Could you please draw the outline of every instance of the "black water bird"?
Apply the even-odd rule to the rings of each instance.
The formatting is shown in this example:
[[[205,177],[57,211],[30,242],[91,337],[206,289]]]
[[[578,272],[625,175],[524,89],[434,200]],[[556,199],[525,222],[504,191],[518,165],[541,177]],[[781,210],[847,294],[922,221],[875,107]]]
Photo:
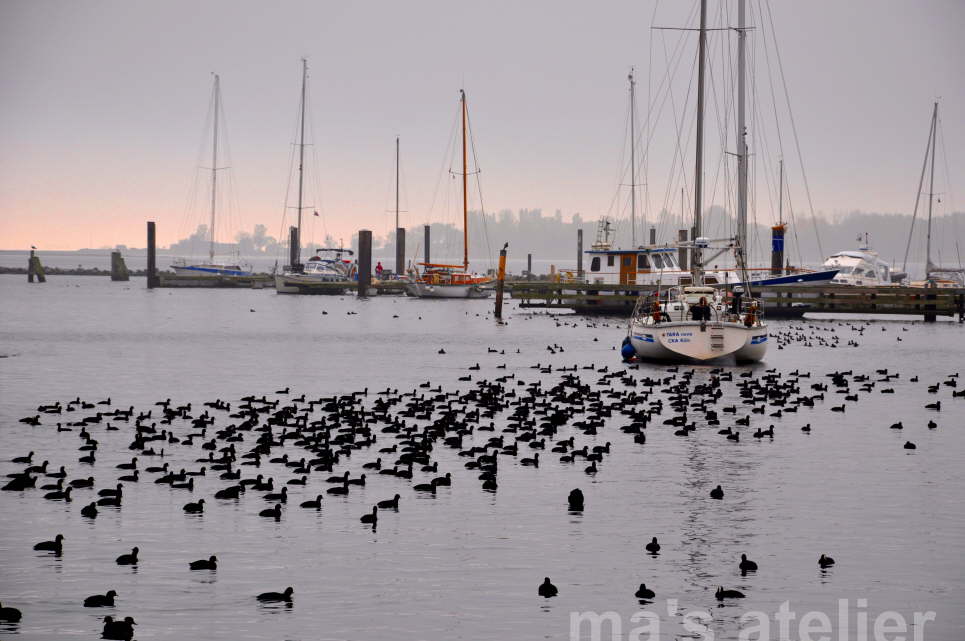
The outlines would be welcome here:
[[[715,593],[715,597],[718,601],[722,601],[728,598],[744,598],[745,596],[742,592],[735,590],[729,589],[725,589],[720,585]]]
[[[116,564],[121,565],[136,565],[139,561],[138,557],[139,549],[138,547],[133,547],[131,553],[127,554],[122,554],[116,558]]]
[[[19,622],[22,618],[22,614],[20,610],[10,607],[3,607],[1,602],[0,604],[0,621],[9,622]]]
[[[205,500],[202,498],[195,502],[190,502],[186,504],[182,508],[184,512],[189,513],[203,513]]]
[[[203,559],[194,561],[189,563],[190,570],[217,570],[217,558],[215,555],[211,555],[207,560]]]
[[[57,534],[54,540],[43,541],[34,545],[33,549],[39,551],[51,551],[58,555],[62,553],[64,536],[61,534]]]
[[[546,598],[551,598],[558,595],[558,588],[552,584],[549,577],[545,577],[543,583],[539,585],[538,592],[539,596]]]
[[[281,602],[292,603],[292,599],[294,591],[292,587],[287,587],[283,593],[275,592],[267,592],[259,594],[256,598],[261,602]]]
[[[835,560],[832,558],[823,554],[822,554],[818,561],[818,565],[822,568],[827,568],[835,564]]]
[[[117,596],[117,592],[113,589],[103,594],[98,594],[87,597],[83,603],[84,607],[115,607],[115,597]]]
[[[757,563],[746,558],[746,554],[741,554],[741,560],[739,566],[740,571],[744,574],[748,572],[756,572],[758,568]]]
[[[655,597],[655,593],[652,589],[647,588],[645,583],[641,583],[639,587],[634,596],[639,599],[646,600],[652,599]]]
[[[714,499],[723,499],[724,493],[720,484],[716,488],[712,489],[710,493],[710,497]]]
[[[645,549],[652,554],[656,554],[660,551],[661,547],[657,540],[657,537],[652,537],[652,541],[645,545]]]

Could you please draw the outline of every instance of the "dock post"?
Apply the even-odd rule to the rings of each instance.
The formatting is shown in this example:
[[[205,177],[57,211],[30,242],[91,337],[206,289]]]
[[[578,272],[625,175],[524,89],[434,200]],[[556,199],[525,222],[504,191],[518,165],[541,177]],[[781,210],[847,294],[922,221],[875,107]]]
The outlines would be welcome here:
[[[784,265],[785,225],[779,224],[772,227],[772,254],[771,269],[772,275],[781,275]],[[747,248],[743,248],[746,256]]]
[[[527,254],[527,273],[526,280],[532,280],[532,253]]]
[[[300,263],[300,240],[298,227],[290,226],[289,231],[289,266],[292,271],[299,271]]]
[[[371,284],[371,280],[372,266],[371,262],[372,242],[372,232],[369,230],[359,230],[358,278],[358,297],[367,297]]]
[[[934,301],[931,303],[926,303],[924,306],[924,322],[929,323],[934,323],[937,319],[937,315],[935,311],[936,307],[934,303],[936,299],[935,293],[928,293],[924,296],[926,301]],[[931,289],[930,287],[926,286],[926,288]]]
[[[502,312],[504,292],[505,275],[505,271],[508,242],[500,251],[496,288],[495,317],[498,321],[502,319]]]
[[[405,261],[405,252],[406,232],[405,228],[400,227],[396,229],[396,258],[395,273],[398,277],[404,273]]]
[[[30,283],[34,282],[35,276],[38,283],[44,283],[46,279],[44,269],[40,261],[39,257],[35,255],[35,251],[31,249],[28,261],[28,282]]]
[[[578,228],[577,233],[577,278],[583,278],[583,230]]]
[[[430,261],[430,225],[424,225],[424,262],[428,264]]]
[[[688,250],[682,247],[678,249],[678,261],[681,271],[689,271]],[[682,229],[678,231],[678,242],[687,242],[688,238],[688,230]]]
[[[652,245],[656,245],[656,229],[655,227],[651,227],[649,231],[649,244]]]
[[[129,281],[129,272],[120,251],[111,251],[111,280],[117,282],[124,282]]]
[[[159,282],[157,273],[156,258],[156,226],[154,221],[147,221],[147,288],[152,289],[159,286]]]

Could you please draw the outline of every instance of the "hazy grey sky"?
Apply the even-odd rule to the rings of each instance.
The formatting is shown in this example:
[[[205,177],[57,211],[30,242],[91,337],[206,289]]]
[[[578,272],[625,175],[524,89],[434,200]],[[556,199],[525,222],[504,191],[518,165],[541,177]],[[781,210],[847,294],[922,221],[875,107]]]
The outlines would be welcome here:
[[[695,2],[333,2],[167,1],[163,2],[4,0],[0,5],[0,233],[5,249],[35,244],[55,249],[121,243],[143,246],[144,220],[157,219],[164,244],[184,231],[184,209],[197,159],[213,71],[221,74],[231,150],[237,227],[262,222],[276,235],[281,225],[302,55],[308,57],[311,71],[312,112],[322,194],[319,204],[328,232],[346,237],[365,225],[382,234],[388,230],[394,136],[401,134],[406,195],[404,226],[425,222],[455,114],[458,88],[468,89],[487,209],[535,207],[594,218],[606,212],[616,187],[626,112],[626,72],[633,65],[644,88],[654,38],[651,23],[679,25]],[[816,210],[830,214],[852,210],[910,211],[923,155],[931,103],[940,95],[952,183],[941,207],[962,209],[961,177],[965,171],[965,38],[965,1],[900,2],[822,1],[770,3]],[[656,146],[650,158],[651,186],[657,193],[667,159]],[[799,180],[789,169],[797,209],[804,203]],[[785,155],[793,154],[789,129],[785,131]]]

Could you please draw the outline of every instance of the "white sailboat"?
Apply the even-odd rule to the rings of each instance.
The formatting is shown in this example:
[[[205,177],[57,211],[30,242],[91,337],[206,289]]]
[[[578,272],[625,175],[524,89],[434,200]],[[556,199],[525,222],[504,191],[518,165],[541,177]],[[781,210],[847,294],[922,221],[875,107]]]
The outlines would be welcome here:
[[[460,89],[460,104],[462,127],[462,191],[463,213],[463,261],[461,265],[421,262],[417,264],[423,267],[421,274],[414,271],[410,274],[406,287],[407,295],[420,298],[461,299],[488,298],[493,290],[486,286],[492,280],[469,272],[468,248],[469,244],[468,225],[468,203],[467,108],[465,91]]]
[[[248,276],[252,273],[250,267],[237,264],[221,263],[215,262],[215,253],[216,245],[215,241],[218,195],[217,172],[227,167],[218,167],[219,135],[219,123],[221,112],[220,76],[215,74],[213,83],[213,127],[212,150],[210,210],[209,245],[208,261],[200,263],[190,262],[186,259],[177,259],[172,262],[171,267],[177,275],[188,276],[216,277],[221,276]]]
[[[345,293],[347,287],[314,287],[321,284],[347,283],[353,276],[354,266],[351,259],[345,259],[353,254],[352,250],[341,248],[319,248],[305,264],[301,260],[301,245],[302,215],[305,208],[303,201],[306,103],[307,79],[307,60],[302,58],[302,75],[299,117],[297,212],[297,224],[291,231],[289,239],[289,264],[281,273],[275,275],[275,289],[278,294],[319,294],[340,295]]]
[[[673,287],[652,297],[641,295],[631,316],[623,355],[635,355],[642,359],[694,362],[703,362],[729,357],[739,362],[752,362],[762,360],[766,354],[768,331],[762,317],[763,308],[759,301],[743,296],[742,288],[736,288],[730,301],[720,289],[708,286],[705,282],[703,250],[710,248],[711,241],[703,237],[701,223],[703,160],[704,87],[706,36],[706,0],[701,0],[698,54],[694,223],[695,240],[685,245],[692,251],[691,285]],[[747,148],[743,140],[744,122],[745,0],[738,0],[738,123],[738,236],[735,244],[724,249],[720,253],[734,248],[738,266],[746,273],[744,240],[746,236]]]

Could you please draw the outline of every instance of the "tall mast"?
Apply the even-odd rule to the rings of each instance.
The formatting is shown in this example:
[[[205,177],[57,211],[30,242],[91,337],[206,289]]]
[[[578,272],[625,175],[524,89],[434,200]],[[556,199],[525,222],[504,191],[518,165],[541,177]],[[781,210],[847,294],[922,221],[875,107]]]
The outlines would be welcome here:
[[[212,180],[210,214],[210,229],[209,262],[213,263],[215,254],[215,231],[216,209],[217,179],[218,135],[220,103],[220,79],[218,74],[214,74],[214,101],[213,134],[212,161],[211,169],[212,175]]]
[[[631,181],[630,185],[631,193],[631,247],[636,247],[636,208],[635,189],[636,185],[635,154],[635,90],[634,70],[631,66],[631,70],[628,76],[629,86],[630,108],[630,127],[631,159]]]
[[[938,102],[936,101],[934,105],[932,121],[931,140],[932,148],[931,148],[929,197],[928,206],[928,219],[926,237],[926,253],[925,278],[927,281],[932,266],[930,250],[931,246],[931,235],[932,213],[934,190],[934,170],[935,152],[937,145],[937,118]]]
[[[783,217],[782,213],[783,207],[783,184],[784,180],[783,175],[783,159],[779,159],[779,224],[783,226]]]
[[[740,251],[746,259],[747,247],[747,219],[748,157],[746,138],[745,107],[746,89],[745,85],[746,63],[746,39],[745,8],[746,0],[738,0],[738,25],[737,29],[738,43],[738,71],[737,130],[737,168],[738,172],[737,217],[737,238]]]
[[[303,68],[301,91],[300,113],[299,165],[298,170],[297,238],[297,247],[293,250],[293,255],[296,259],[296,263],[300,264],[301,236],[303,202],[304,153],[305,141],[305,121],[307,66],[307,60],[302,58]]]
[[[696,131],[695,191],[694,216],[694,240],[702,236],[701,217],[702,191],[703,139],[704,91],[706,32],[706,0],[701,0],[698,55],[698,73]],[[703,285],[702,257],[700,248],[695,243],[692,253],[691,270],[693,285]]]
[[[395,227],[397,231],[399,228],[399,171],[400,149],[400,140],[397,135],[396,142],[396,181],[395,198]]]
[[[461,98],[462,124],[462,165],[463,169],[462,173],[463,183],[463,203],[464,257],[463,266],[464,270],[468,270],[468,174],[467,151],[467,114],[466,99],[464,90],[460,90]]]

